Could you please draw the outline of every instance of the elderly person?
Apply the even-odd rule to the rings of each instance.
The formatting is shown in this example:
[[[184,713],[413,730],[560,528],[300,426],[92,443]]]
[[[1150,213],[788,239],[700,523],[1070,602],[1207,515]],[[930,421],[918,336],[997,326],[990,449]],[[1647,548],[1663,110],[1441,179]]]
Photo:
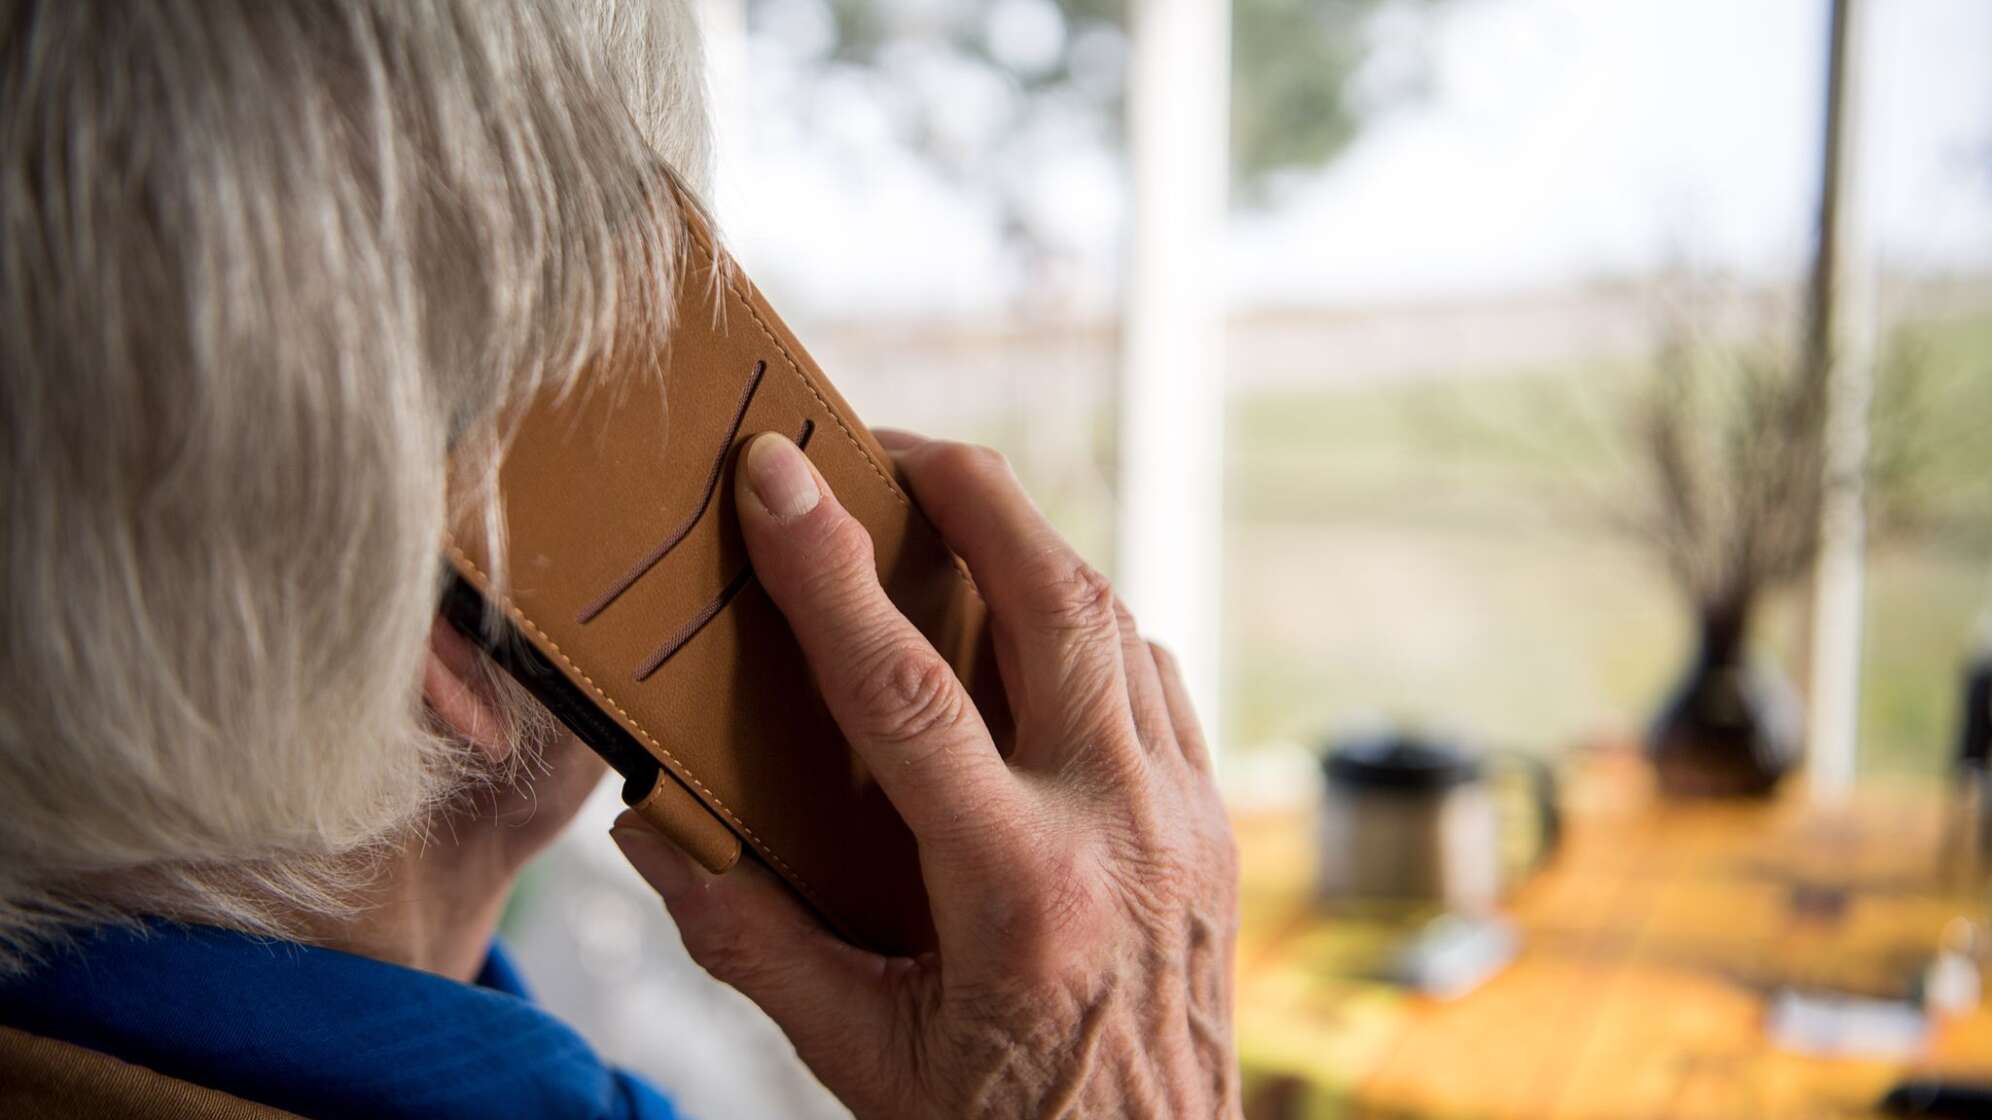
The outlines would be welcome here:
[[[505,405],[624,347],[658,346],[671,278],[671,182],[697,190],[706,161],[695,34],[683,7],[391,0],[349,5],[214,0],[48,3],[0,0],[0,366],[0,628],[0,1113],[42,1116],[671,1116],[661,1091],[604,1064],[574,1032],[533,1005],[492,937],[518,871],[572,820],[604,766],[437,619],[440,541],[456,484],[488,471]],[[766,1010],[817,1076],[859,1116],[1214,1116],[1238,1112],[1229,1005],[1234,856],[1196,723],[1170,662],[1037,512],[994,454],[905,436],[890,440],[920,500],[987,592],[1019,736],[1007,762],[941,660],[880,592],[865,533],[790,442],[767,434],[745,451],[738,502],[754,568],[800,639],[833,712],[916,835],[941,947],[920,959],[887,959],[840,942],[758,867],[712,877],[632,816],[617,823],[615,840],[670,910],[693,957]]]

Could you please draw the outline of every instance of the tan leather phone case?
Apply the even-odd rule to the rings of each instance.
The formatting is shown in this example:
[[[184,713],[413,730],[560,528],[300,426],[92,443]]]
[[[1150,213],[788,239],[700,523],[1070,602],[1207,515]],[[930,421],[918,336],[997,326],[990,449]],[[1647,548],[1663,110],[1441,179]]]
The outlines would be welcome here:
[[[931,945],[932,932],[911,836],[829,717],[786,622],[753,579],[731,496],[738,449],[756,432],[780,431],[801,444],[842,503],[872,534],[880,578],[890,597],[950,662],[985,712],[1004,710],[981,603],[965,571],[910,500],[891,461],[759,293],[694,219],[663,379],[624,378],[597,392],[587,386],[531,403],[504,458],[499,485],[509,567],[506,593],[486,610],[493,588],[479,533],[453,533],[447,551],[454,578],[444,600],[446,615],[489,650],[626,777],[625,799],[710,870],[724,873],[746,852],[765,863],[848,939],[883,952],[914,952]]]

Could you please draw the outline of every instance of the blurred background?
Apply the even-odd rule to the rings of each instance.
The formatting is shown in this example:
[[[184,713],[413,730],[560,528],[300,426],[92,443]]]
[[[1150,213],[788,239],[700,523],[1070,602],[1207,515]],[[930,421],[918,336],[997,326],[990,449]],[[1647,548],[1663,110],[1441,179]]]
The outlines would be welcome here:
[[[1992,11],[1982,0],[1026,0],[704,0],[719,168],[715,207],[737,255],[867,421],[998,446],[1052,517],[1186,661],[1237,814],[1247,879],[1239,1021],[1251,1111],[1257,1116],[1860,1115],[1901,1078],[1992,1077],[1992,1025],[1975,1003],[1986,930],[1984,781],[1960,759],[1987,746],[1969,690],[1992,635]],[[665,917],[606,842],[614,791],[605,788],[586,823],[526,880],[506,925],[544,999],[702,1116],[839,1116],[759,1015],[686,962]],[[1449,860],[1454,797],[1482,793],[1503,860],[1490,895]],[[1379,767],[1440,769],[1425,807],[1367,796]],[[1558,813],[1520,837],[1513,808],[1545,788],[1510,780],[1530,759]]]

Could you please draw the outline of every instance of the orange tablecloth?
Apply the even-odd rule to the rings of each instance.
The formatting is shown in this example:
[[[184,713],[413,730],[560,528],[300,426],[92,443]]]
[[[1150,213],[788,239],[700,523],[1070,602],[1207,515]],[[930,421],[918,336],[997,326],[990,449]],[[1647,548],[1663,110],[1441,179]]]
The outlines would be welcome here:
[[[1377,925],[1326,914],[1308,903],[1314,829],[1303,814],[1248,815],[1237,822],[1244,872],[1238,1023],[1250,1114],[1256,1119],[1337,1116],[1543,1117],[1866,1117],[1882,1093],[1906,1072],[1967,1073],[1992,1080],[1992,1010],[1938,1022],[1924,1053],[1912,1060],[1815,1058],[1776,1049],[1764,1030],[1766,998],[1787,986],[1887,997],[1906,994],[1939,944],[1945,925],[1962,914],[1984,923],[1992,905],[1946,857],[1945,795],[1937,785],[1864,789],[1844,808],[1822,810],[1795,787],[1771,803],[1679,805],[1656,800],[1639,758],[1615,751],[1588,759],[1566,795],[1567,839],[1552,865],[1515,894],[1509,912],[1524,936],[1520,957],[1478,990],[1451,1003],[1430,1000],[1355,974],[1350,966],[1388,935]]]

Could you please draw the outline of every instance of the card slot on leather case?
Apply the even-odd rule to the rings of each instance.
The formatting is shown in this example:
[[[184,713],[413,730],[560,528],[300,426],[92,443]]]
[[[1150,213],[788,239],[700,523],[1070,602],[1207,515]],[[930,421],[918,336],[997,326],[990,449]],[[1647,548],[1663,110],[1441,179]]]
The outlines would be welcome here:
[[[802,446],[842,503],[872,535],[879,576],[889,596],[950,663],[985,712],[1005,711],[983,610],[969,576],[906,494],[888,457],[755,288],[725,256],[696,218],[688,220],[689,244],[661,378],[605,377],[529,403],[506,450],[497,488],[508,564],[502,596],[493,587],[484,533],[460,525],[447,544],[451,577],[443,610],[625,777],[625,799],[710,870],[724,873],[745,853],[773,870],[847,938],[883,952],[912,952],[930,946],[932,935],[912,837],[827,713],[791,632],[752,574],[732,498],[738,450],[756,432],[782,432]]]

